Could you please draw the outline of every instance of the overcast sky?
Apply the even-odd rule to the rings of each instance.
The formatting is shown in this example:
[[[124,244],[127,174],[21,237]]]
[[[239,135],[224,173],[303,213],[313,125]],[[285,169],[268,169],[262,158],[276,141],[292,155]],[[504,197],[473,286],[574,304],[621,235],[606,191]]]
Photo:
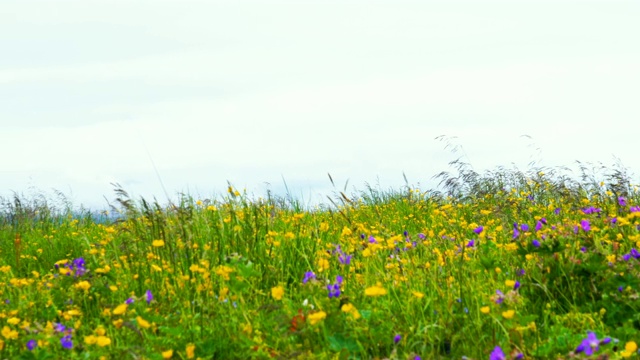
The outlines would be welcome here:
[[[163,186],[171,197],[182,191],[203,199],[225,192],[227,181],[260,196],[268,188],[281,193],[284,179],[295,195],[307,200],[330,190],[329,172],[340,188],[349,180],[349,189],[362,189],[365,182],[385,188],[404,185],[403,175],[426,190],[435,183],[430,179],[461,154],[479,171],[514,164],[524,170],[532,160],[543,166],[573,165],[576,160],[612,164],[617,156],[631,171],[640,171],[639,141],[640,119],[640,2],[636,1],[339,1],[54,1],[3,0],[0,18],[0,193],[60,190],[76,203],[98,209],[114,198],[111,183],[117,182],[132,194],[166,200]],[[453,154],[437,136],[446,135],[465,152]]]

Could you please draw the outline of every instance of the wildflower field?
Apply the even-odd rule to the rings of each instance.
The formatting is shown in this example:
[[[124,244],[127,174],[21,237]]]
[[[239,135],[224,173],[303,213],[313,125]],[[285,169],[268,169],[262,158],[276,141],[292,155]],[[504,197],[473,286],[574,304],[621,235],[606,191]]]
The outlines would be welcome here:
[[[44,200],[4,199],[0,225],[0,358],[46,359],[395,359],[638,358],[636,341],[640,341],[640,195],[623,170],[609,171],[600,179],[587,176],[575,181],[551,171],[497,171],[479,174],[462,165],[458,174],[440,174],[442,191],[423,191],[415,187],[384,191],[371,188],[353,195],[338,191],[324,205],[306,207],[291,198],[273,197],[255,198],[232,187],[217,199],[196,199],[184,194],[177,202],[165,206],[142,199],[132,199],[119,187],[113,211],[117,217],[102,217],[53,209]]]

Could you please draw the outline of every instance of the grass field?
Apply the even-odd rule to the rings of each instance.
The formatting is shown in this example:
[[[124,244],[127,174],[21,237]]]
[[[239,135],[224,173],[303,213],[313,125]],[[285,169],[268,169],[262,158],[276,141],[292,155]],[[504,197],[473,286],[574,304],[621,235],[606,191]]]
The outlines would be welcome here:
[[[194,199],[186,194],[169,206],[129,197],[123,189],[117,188],[113,219],[74,214],[68,209],[54,209],[43,200],[4,199],[0,229],[0,358],[48,359],[371,359],[397,359],[636,358],[640,331],[639,295],[640,195],[623,169],[605,170],[600,179],[583,171],[581,179],[574,181],[550,169],[523,172],[499,170],[480,175],[461,163],[456,174],[440,173],[441,191],[426,191],[408,186],[397,190],[366,189],[354,195],[338,191],[324,205],[306,208],[291,198],[271,197],[255,198],[230,186],[226,195],[213,199]]]

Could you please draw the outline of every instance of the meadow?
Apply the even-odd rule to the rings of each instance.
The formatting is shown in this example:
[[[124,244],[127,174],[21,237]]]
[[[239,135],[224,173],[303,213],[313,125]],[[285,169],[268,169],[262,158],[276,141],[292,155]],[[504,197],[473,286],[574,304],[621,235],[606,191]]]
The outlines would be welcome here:
[[[424,191],[414,186],[386,190],[369,187],[353,194],[338,190],[320,206],[305,206],[292,197],[256,197],[230,186],[227,193],[211,200],[182,195],[172,204],[132,198],[121,188],[116,188],[111,216],[102,217],[51,206],[45,199],[29,199],[19,196],[2,200],[0,229],[0,358],[39,359],[524,359],[638,358],[636,342],[640,341],[639,287],[640,283],[640,194],[625,170],[619,167],[591,173],[586,167],[576,181],[557,169],[497,170],[479,174],[463,163],[456,163],[456,172],[437,175],[442,187],[437,191]]]

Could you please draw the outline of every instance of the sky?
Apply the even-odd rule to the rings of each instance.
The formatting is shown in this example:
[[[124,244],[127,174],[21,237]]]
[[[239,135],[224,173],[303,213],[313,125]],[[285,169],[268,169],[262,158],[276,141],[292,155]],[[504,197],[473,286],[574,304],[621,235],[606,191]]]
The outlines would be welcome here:
[[[577,161],[610,164],[619,161],[634,174],[640,170],[637,141],[640,121],[640,21],[640,1],[456,1],[354,1],[192,1],[186,0],[68,1],[3,0],[0,28],[0,164],[0,195],[63,192],[73,204],[99,210],[115,198],[112,183],[117,183],[135,197],[175,200],[179,192],[205,199],[225,193],[228,182],[258,197],[269,191],[282,195],[286,190],[304,202],[321,201],[334,190],[326,174],[330,173],[338,190],[361,191],[367,186],[399,189],[406,181],[425,190],[437,186],[433,176],[450,168],[449,162],[461,157],[479,172],[502,166],[527,170],[532,162],[546,167],[574,166]]]

